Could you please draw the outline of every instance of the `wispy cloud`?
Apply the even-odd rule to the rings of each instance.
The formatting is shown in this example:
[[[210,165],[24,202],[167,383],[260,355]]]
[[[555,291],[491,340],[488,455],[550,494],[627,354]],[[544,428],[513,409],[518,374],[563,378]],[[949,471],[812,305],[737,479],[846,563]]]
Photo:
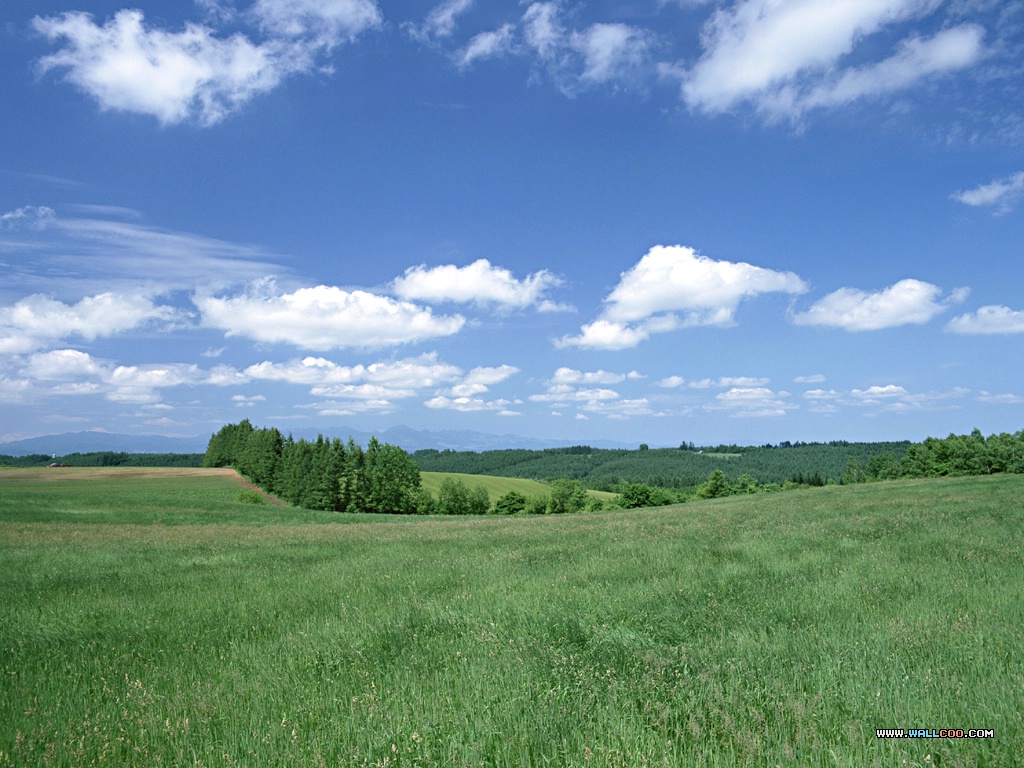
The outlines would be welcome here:
[[[997,179],[969,190],[959,191],[953,195],[953,199],[963,204],[973,207],[991,207],[997,215],[1006,214],[1013,210],[1024,194],[1024,171],[1003,178]]]
[[[665,70],[680,77],[682,98],[690,107],[711,114],[725,112],[748,103],[770,120],[797,119],[811,108],[835,106],[904,89],[928,77],[968,67],[982,59],[984,30],[972,23],[946,29],[928,39],[914,34],[901,40],[892,54],[857,67],[844,66],[844,58],[856,52],[861,60],[882,49],[872,37],[902,22],[931,15],[940,5],[936,0],[866,0],[836,4],[833,0],[743,0],[713,13],[703,32],[704,53],[694,67],[672,67]]]

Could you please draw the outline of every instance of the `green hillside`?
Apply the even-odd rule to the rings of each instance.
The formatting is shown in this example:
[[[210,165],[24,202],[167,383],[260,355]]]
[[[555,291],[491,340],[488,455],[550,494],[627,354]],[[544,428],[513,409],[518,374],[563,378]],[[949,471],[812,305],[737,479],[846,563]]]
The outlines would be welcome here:
[[[703,483],[714,470],[721,469],[733,480],[745,474],[762,483],[782,483],[796,478],[840,479],[852,458],[865,467],[874,457],[888,455],[899,461],[907,452],[911,443],[851,443],[839,441],[826,444],[804,444],[754,447],[726,446],[638,450],[599,449],[582,446],[537,450],[508,450],[479,452],[419,450],[412,457],[422,471],[481,474],[542,480],[557,477],[578,479],[588,487],[611,491],[620,483],[640,483],[667,488],[687,488]]]
[[[460,473],[421,472],[421,485],[436,497],[442,479],[449,478],[461,481],[468,487],[483,486],[487,491],[492,504],[499,498],[510,491],[516,492],[528,497],[535,496],[549,496],[551,488],[548,484],[539,481],[527,479]],[[610,492],[588,491],[590,497],[605,500],[616,499],[616,494]]]
[[[1024,475],[894,481],[697,501],[679,507],[573,515],[454,518],[332,513],[238,503],[242,480],[228,470],[101,471],[73,469],[0,471],[0,767],[106,765],[570,766],[1000,766],[1024,764]],[[877,738],[877,730],[890,728],[985,729],[983,738]]]

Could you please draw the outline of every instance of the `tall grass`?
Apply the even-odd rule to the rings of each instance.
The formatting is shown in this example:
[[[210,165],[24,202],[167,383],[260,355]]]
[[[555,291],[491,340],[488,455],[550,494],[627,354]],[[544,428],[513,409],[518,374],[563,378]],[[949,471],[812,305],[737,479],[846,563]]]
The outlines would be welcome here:
[[[1003,766],[1024,763],[1024,542],[1023,477],[1007,476],[867,485],[717,500],[670,508],[549,518],[416,519],[406,524],[237,504],[221,497],[211,502],[215,524],[166,525],[160,514],[146,513],[138,526],[122,511],[114,522],[70,522],[58,508],[80,504],[73,494],[25,508],[35,493],[0,481],[0,765],[78,766],[95,764],[424,766],[641,765]],[[994,740],[876,740],[876,728],[993,728]]]

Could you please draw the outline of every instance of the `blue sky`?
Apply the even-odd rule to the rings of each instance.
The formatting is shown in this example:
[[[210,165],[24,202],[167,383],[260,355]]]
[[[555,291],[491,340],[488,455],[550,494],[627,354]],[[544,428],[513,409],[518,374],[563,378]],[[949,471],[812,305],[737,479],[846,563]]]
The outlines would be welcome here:
[[[979,429],[987,433],[1024,428],[1024,93],[1024,3],[1014,0],[715,0],[415,4],[369,0],[158,3],[78,2],[6,3],[0,16],[0,441],[82,429],[169,435],[203,435],[242,418],[288,430],[464,429],[584,442],[603,439],[658,444],[910,439]]]

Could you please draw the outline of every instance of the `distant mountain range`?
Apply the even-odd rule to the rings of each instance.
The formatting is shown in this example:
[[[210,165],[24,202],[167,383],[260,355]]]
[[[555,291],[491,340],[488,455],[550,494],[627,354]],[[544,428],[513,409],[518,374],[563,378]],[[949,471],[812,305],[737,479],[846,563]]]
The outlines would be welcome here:
[[[402,424],[379,432],[369,432],[342,428],[319,430],[297,430],[290,433],[297,439],[315,440],[321,432],[327,438],[353,439],[364,446],[373,435],[382,442],[399,446],[409,452],[424,449],[479,451],[521,448],[534,450],[580,444],[580,441],[550,440],[530,438],[509,434],[497,435],[466,430],[445,430],[441,431],[415,430]],[[86,431],[29,438],[0,444],[0,454],[14,456],[37,454],[64,456],[69,454],[110,451],[132,453],[205,453],[210,435],[198,435],[190,437],[168,437],[156,435],[130,435],[91,431]],[[586,442],[593,448],[636,448],[630,444],[603,440]]]

